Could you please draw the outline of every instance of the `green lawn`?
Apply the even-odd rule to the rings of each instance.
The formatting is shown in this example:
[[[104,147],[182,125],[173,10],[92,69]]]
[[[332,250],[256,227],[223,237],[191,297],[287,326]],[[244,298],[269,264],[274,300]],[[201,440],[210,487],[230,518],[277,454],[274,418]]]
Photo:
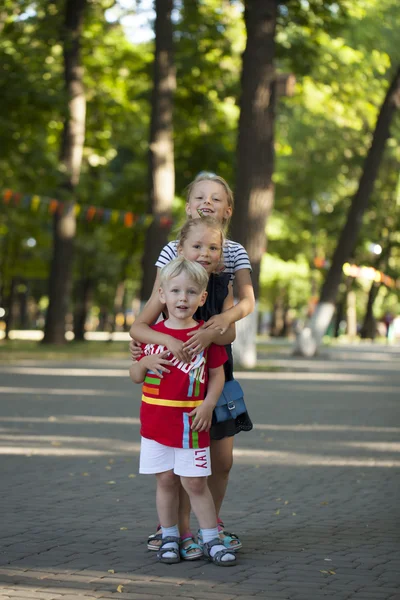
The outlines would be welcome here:
[[[112,341],[104,341],[69,342],[62,346],[43,344],[40,342],[32,341],[10,340],[6,341],[2,340],[0,343],[0,362],[12,362],[18,360],[73,360],[81,358],[87,359],[101,357],[110,357],[116,359],[129,359],[129,351],[128,342]]]
[[[14,340],[0,340],[0,362],[12,362],[20,360],[49,360],[59,361],[98,358],[129,360],[129,351],[128,342],[122,341],[105,341],[67,342],[63,345],[48,345],[36,341]],[[292,344],[286,340],[272,342],[266,338],[260,336],[257,340],[257,352],[260,363],[255,370],[268,371],[282,370],[267,364],[270,355],[291,356]],[[334,340],[328,339],[328,344],[339,345],[345,340]],[[374,340],[378,347],[380,343],[386,343],[386,340]],[[238,364],[235,370],[241,370]]]
[[[69,360],[74,361],[81,359],[102,358],[129,360],[129,351],[128,342],[120,341],[106,341],[66,342],[65,345],[50,345],[35,341],[15,340],[0,340],[0,363],[9,363],[22,360],[67,361]],[[278,353],[284,349],[285,345],[276,344],[270,345],[260,342],[257,346],[259,357],[265,360],[270,353]],[[281,369],[271,367],[264,363],[263,366],[257,366],[254,370],[267,371],[273,371]],[[236,370],[245,370],[236,365]]]

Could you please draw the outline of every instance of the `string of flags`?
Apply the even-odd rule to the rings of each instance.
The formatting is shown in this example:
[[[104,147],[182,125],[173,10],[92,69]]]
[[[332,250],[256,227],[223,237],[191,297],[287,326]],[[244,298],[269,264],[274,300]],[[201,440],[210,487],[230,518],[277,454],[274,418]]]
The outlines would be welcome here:
[[[380,282],[390,288],[396,288],[400,289],[400,279],[396,280],[376,269],[372,267],[362,266],[354,265],[356,264],[345,263],[342,268],[344,274],[349,277],[365,279],[371,281]],[[316,268],[329,268],[331,262],[322,257],[315,257],[313,262]]]
[[[356,264],[345,263],[343,266],[343,271],[345,275],[350,277],[357,278],[362,278],[370,281],[374,281],[378,283],[382,283],[386,286],[392,288],[400,288],[400,280],[395,280],[382,272],[372,267],[362,266],[354,265]]]
[[[130,228],[137,225],[149,226],[153,221],[155,217],[149,214],[142,215],[138,215],[132,212],[89,205],[83,205],[75,203],[72,206],[76,219],[89,222],[95,221],[101,223],[121,224],[125,227]],[[10,206],[27,208],[36,213],[40,212],[52,215],[57,214],[62,215],[69,203],[45,196],[21,194],[8,189],[3,192],[2,196],[3,204]],[[159,219],[160,226],[164,228],[170,228],[173,223],[172,219],[162,215]]]

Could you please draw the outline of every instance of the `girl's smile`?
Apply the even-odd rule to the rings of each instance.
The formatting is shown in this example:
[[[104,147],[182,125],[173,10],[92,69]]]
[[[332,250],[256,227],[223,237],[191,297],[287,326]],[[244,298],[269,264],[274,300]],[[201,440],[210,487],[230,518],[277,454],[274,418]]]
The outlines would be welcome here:
[[[223,185],[218,182],[210,180],[201,180],[193,186],[190,195],[189,201],[186,206],[186,213],[193,218],[197,218],[202,215],[212,216],[221,222],[225,221],[230,218],[233,209],[229,206],[228,197]]]
[[[209,226],[200,224],[192,229],[180,248],[179,246],[178,252],[183,255],[186,259],[197,262],[204,267],[208,274],[218,272],[221,261],[222,249],[222,236],[220,231],[212,229]]]

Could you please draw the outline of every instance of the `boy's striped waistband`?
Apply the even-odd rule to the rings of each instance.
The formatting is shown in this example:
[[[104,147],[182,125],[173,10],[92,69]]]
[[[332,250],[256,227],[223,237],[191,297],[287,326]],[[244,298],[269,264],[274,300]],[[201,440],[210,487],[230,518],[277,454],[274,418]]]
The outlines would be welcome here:
[[[142,397],[142,401],[149,404],[163,406],[171,407],[188,408],[193,408],[202,404],[203,400],[173,400],[157,398],[148,397],[143,394]]]

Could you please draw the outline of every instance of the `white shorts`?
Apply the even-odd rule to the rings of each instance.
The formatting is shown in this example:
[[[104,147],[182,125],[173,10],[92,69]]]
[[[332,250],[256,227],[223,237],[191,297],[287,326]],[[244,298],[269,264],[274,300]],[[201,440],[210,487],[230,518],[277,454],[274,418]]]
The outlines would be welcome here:
[[[141,442],[139,473],[144,474],[155,474],[165,472],[171,470],[178,476],[191,477],[201,477],[211,475],[211,471],[210,448],[197,449],[177,448],[169,447],[152,440],[142,437]]]

